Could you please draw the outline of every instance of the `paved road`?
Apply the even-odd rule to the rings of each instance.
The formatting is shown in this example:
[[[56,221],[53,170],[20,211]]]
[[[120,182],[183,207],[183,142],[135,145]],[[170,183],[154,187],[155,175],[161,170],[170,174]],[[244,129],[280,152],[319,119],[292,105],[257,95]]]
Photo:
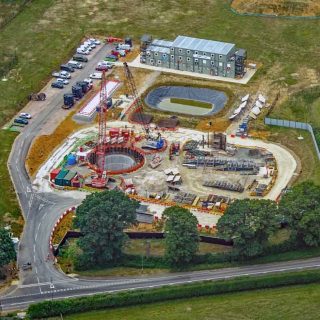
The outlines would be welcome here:
[[[228,278],[244,275],[252,275],[320,267],[320,258],[301,261],[294,261],[264,265],[248,266],[211,271],[191,272],[180,274],[169,274],[165,276],[121,278],[103,280],[73,279],[58,271],[48,257],[49,249],[48,244],[51,231],[56,221],[65,209],[78,204],[80,200],[61,196],[59,192],[53,193],[38,193],[34,191],[24,165],[26,156],[33,139],[39,133],[43,126],[55,112],[59,112],[63,102],[62,97],[64,92],[71,90],[67,88],[58,91],[46,101],[47,105],[30,123],[16,139],[8,165],[26,222],[20,244],[18,256],[18,265],[31,261],[33,266],[31,271],[20,271],[20,283],[16,286],[12,286],[5,296],[0,298],[1,305],[4,310],[24,309],[31,303],[45,300],[88,295],[103,292],[111,292],[130,289],[147,288],[206,280],[212,280]],[[86,65],[84,69],[76,72],[71,81],[70,85],[82,79],[92,72],[97,61],[103,58],[109,48],[103,45]]]

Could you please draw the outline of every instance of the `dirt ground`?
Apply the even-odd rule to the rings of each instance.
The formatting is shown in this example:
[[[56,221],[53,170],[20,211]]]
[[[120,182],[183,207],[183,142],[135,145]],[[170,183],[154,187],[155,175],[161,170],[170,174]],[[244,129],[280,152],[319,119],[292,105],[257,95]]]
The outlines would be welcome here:
[[[320,16],[320,0],[234,0],[231,7],[235,9],[239,12],[244,13],[255,13],[276,15],[289,16]]]

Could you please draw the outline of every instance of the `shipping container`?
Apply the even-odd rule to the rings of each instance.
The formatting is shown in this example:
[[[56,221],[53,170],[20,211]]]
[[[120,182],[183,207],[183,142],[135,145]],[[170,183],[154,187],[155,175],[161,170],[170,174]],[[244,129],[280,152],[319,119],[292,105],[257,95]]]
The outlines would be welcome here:
[[[63,186],[71,186],[71,180],[76,176],[76,172],[72,171],[69,171],[65,176],[63,179]]]
[[[55,179],[55,183],[56,185],[63,186],[63,181],[64,177],[68,174],[69,170],[62,169],[58,175],[57,175]]]
[[[52,170],[50,174],[50,179],[51,181],[55,179],[60,172],[61,169],[59,168]]]

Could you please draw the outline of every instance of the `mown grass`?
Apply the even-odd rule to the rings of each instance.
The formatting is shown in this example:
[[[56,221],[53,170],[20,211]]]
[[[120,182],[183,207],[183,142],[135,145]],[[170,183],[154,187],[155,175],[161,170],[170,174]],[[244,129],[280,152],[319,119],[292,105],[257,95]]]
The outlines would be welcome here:
[[[170,98],[170,102],[173,103],[181,104],[186,106],[190,106],[202,108],[211,109],[212,108],[212,104],[205,102],[193,100],[188,99],[174,98]]]
[[[0,227],[11,223],[13,234],[19,234],[22,230],[22,226],[23,222],[22,218],[20,214],[20,208],[16,198],[14,190],[7,168],[7,160],[9,156],[11,149],[12,144],[17,135],[16,133],[5,130],[0,130],[0,143],[1,147],[0,156],[0,215]]]
[[[196,298],[171,301],[116,309],[97,311],[65,316],[64,319],[71,320],[75,319],[80,320],[84,319],[89,320],[109,319],[118,320],[136,320],[152,318],[154,320],[175,320],[180,319],[189,320],[229,320],[234,319],[243,320],[250,319],[269,320],[278,319],[287,320],[292,319],[311,320],[319,318],[319,314],[320,284],[311,284],[298,286],[254,291]]]

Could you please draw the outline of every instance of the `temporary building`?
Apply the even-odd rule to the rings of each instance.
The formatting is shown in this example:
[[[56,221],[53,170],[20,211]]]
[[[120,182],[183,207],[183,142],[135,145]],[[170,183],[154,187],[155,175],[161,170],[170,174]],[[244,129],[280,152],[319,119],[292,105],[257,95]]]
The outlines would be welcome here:
[[[259,115],[261,112],[260,108],[256,106],[252,108],[251,112],[255,115]]]
[[[247,95],[242,98],[241,101],[242,102],[247,102],[250,96],[248,93]]]
[[[255,102],[255,106],[256,106],[261,109],[263,107],[262,103],[258,100]]]
[[[63,181],[64,177],[68,174],[69,170],[62,169],[56,177],[55,180],[55,184],[61,186],[63,186]]]
[[[65,176],[63,179],[63,185],[66,186],[71,186],[71,180],[76,176],[76,172],[72,171],[69,171]]]
[[[261,103],[265,104],[266,103],[266,99],[263,95],[259,94],[258,99]]]

